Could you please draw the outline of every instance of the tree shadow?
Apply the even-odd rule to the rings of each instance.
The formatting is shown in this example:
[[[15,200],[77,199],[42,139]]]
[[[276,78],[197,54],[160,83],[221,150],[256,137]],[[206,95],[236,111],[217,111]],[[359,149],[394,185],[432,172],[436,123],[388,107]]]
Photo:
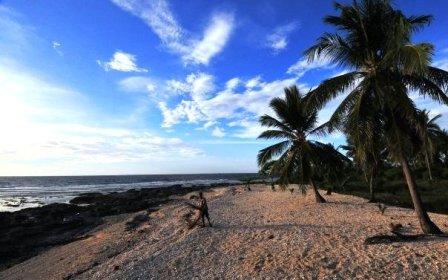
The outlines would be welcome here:
[[[327,228],[327,229],[331,229],[333,227],[327,226],[309,224],[305,224],[292,223],[288,224],[278,224],[256,225],[235,225],[227,224],[225,225],[221,224],[217,224],[213,227],[219,230],[240,230],[244,231],[249,230],[269,230],[282,231],[300,228],[301,229],[319,229],[321,230]]]
[[[380,234],[382,235],[377,235],[366,238],[364,244],[369,245],[385,244],[400,243],[423,242],[436,241],[442,239],[448,239],[448,235],[445,234],[441,235],[427,235],[423,234],[403,235],[404,234],[396,235],[386,235]]]

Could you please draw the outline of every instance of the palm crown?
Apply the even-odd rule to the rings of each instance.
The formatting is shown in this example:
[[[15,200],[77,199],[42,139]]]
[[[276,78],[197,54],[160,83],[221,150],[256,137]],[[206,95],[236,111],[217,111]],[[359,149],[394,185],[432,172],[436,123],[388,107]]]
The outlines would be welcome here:
[[[317,111],[307,107],[305,100],[295,85],[285,89],[285,98],[274,98],[269,105],[277,117],[265,115],[260,118],[261,125],[271,128],[262,133],[258,138],[271,139],[278,139],[282,141],[261,150],[258,154],[258,164],[262,167],[267,164],[272,164],[272,160],[275,160],[271,170],[280,174],[280,183],[285,185],[293,181],[297,181],[310,183],[315,191],[316,198],[319,202],[323,202],[324,200],[315,189],[313,181],[313,170],[318,167],[323,168],[328,165],[333,164],[337,164],[345,158],[330,145],[315,141],[307,139],[316,132],[317,116]]]

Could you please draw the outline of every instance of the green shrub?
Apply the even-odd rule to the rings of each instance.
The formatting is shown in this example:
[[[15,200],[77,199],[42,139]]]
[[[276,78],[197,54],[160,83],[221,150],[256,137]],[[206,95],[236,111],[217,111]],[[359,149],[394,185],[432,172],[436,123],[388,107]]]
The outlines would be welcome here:
[[[403,178],[403,174],[401,169],[399,168],[393,167],[395,168],[392,168],[384,170],[384,176],[386,180],[398,180]]]

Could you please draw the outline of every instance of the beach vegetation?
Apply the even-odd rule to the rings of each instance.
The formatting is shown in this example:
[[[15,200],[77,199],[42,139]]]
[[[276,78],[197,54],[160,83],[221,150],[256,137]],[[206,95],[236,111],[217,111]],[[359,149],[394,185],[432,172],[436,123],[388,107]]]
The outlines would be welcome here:
[[[410,96],[411,92],[426,97],[444,104],[448,104],[448,97],[446,91],[448,84],[448,72],[431,65],[434,50],[434,46],[428,42],[412,43],[412,36],[431,22],[432,17],[428,15],[407,16],[401,11],[394,8],[392,1],[384,0],[362,0],[347,4],[335,3],[335,8],[338,14],[326,16],[323,21],[336,29],[334,33],[324,33],[315,44],[306,50],[305,54],[310,62],[321,59],[325,59],[348,70],[345,73],[325,80],[307,95],[307,107],[319,110],[331,100],[341,95],[345,95],[325,126],[328,132],[339,130],[347,134],[349,138],[354,139],[355,149],[365,142],[365,151],[374,152],[371,156],[366,157],[366,163],[374,165],[377,150],[372,148],[371,141],[384,140],[384,146],[388,151],[388,158],[395,164],[401,166],[414,208],[424,233],[442,233],[430,219],[422,202],[412,169],[412,156],[424,147],[419,126],[419,110]],[[345,129],[348,125],[350,129]]]

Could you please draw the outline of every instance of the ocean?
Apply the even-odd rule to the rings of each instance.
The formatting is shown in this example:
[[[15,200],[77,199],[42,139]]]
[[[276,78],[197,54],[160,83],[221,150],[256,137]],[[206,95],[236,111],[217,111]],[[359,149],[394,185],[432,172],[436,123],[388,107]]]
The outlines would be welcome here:
[[[225,173],[221,174],[199,174],[165,175],[127,175],[105,176],[50,176],[28,177],[0,177],[0,212],[9,211],[15,211],[30,207],[36,207],[52,203],[65,203],[82,193],[93,192],[107,193],[127,190],[131,189],[165,187],[174,185],[191,186],[206,186],[217,183],[239,183],[245,179],[257,177],[257,174],[247,173]]]

